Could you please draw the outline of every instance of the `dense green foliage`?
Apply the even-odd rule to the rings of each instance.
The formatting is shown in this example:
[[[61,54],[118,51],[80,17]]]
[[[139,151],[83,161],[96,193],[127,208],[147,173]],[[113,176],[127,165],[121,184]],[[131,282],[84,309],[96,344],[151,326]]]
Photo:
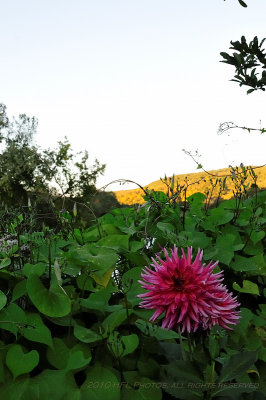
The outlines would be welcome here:
[[[265,256],[266,190],[251,197],[222,201],[216,208],[208,209],[204,203],[205,195],[197,192],[180,205],[175,202],[174,193],[152,192],[145,197],[146,203],[138,208],[117,209],[100,217],[95,225],[85,229],[72,227],[71,223],[66,224],[64,231],[55,234],[48,227],[41,231],[21,234],[19,227],[24,222],[20,216],[9,227],[10,236],[2,239],[0,271],[0,397],[6,400],[87,399],[201,399],[264,399],[266,395],[266,308],[265,299],[266,263]],[[215,326],[210,333],[198,331],[190,336],[183,335],[182,340],[186,359],[182,358],[179,336],[176,331],[161,330],[160,323],[150,324],[149,319],[153,312],[139,308],[137,294],[143,292],[138,282],[142,268],[150,263],[150,258],[164,246],[170,249],[174,244],[180,247],[192,246],[196,252],[198,248],[204,249],[204,261],[221,260],[216,270],[222,269],[228,289],[238,295],[242,317],[240,323],[231,332]],[[68,213],[69,220],[75,217]]]

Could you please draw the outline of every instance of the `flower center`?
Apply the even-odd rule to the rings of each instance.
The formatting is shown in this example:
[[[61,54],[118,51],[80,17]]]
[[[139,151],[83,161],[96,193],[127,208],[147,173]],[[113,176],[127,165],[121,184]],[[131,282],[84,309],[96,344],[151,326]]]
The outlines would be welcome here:
[[[180,289],[183,285],[184,283],[184,279],[180,278],[174,278],[173,281],[174,285],[176,289]]]

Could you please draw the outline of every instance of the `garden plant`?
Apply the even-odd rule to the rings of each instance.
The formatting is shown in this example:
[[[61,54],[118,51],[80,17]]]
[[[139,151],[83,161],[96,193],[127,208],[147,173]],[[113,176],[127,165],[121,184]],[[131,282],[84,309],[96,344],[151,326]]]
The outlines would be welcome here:
[[[123,400],[134,399],[243,399],[264,400],[266,395],[266,288],[265,235],[266,213],[266,191],[257,191],[250,195],[244,186],[239,186],[231,200],[211,203],[203,193],[196,193],[186,198],[179,187],[169,180],[169,193],[146,191],[144,206],[113,209],[99,218],[87,229],[74,224],[80,207],[74,207],[72,214],[65,211],[60,214],[63,229],[55,231],[46,226],[40,231],[29,231],[26,222],[31,212],[29,208],[6,225],[0,246],[0,398],[7,400],[78,399],[82,400],[97,399]],[[243,169],[238,174],[243,177]]]

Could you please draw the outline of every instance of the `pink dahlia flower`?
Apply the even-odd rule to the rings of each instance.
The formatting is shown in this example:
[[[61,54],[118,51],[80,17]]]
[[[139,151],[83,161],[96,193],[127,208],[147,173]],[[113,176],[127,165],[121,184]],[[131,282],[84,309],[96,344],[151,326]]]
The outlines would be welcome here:
[[[178,258],[178,251],[175,245],[170,258],[166,249],[162,249],[165,255],[165,262],[156,254],[156,259],[152,258],[153,263],[151,265],[154,269],[146,267],[141,275],[143,281],[139,281],[142,287],[149,291],[145,293],[137,296],[144,300],[140,303],[140,307],[156,310],[150,320],[155,321],[161,314],[165,312],[162,324],[162,328],[170,329],[180,327],[182,332],[187,331],[191,331],[195,332],[199,327],[203,329],[208,329],[217,324],[226,329],[231,329],[228,324],[236,325],[240,319],[239,311],[234,310],[240,305],[224,285],[220,284],[223,280],[222,276],[223,272],[213,273],[213,269],[217,266],[218,261],[214,263],[210,262],[207,266],[201,263],[203,252],[199,248],[196,258],[192,262],[192,247],[188,248],[186,256],[182,248],[182,258]]]

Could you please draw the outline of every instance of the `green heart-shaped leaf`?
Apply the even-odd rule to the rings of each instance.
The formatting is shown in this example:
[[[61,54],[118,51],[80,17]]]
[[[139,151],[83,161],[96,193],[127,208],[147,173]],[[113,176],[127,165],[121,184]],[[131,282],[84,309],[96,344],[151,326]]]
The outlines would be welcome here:
[[[40,312],[48,316],[53,317],[62,317],[70,313],[71,309],[71,302],[67,295],[63,291],[58,285],[57,289],[54,285],[53,288],[49,290],[44,287],[39,277],[35,274],[31,274],[28,278],[27,282],[27,286],[28,294],[32,302]]]
[[[124,350],[122,354],[122,356],[126,356],[126,355],[131,353],[138,347],[139,343],[139,339],[137,335],[136,334],[132,334],[130,335],[124,336],[123,335],[121,339],[124,345]]]
[[[51,334],[50,330],[47,327],[43,322],[39,314],[35,313],[26,313],[26,324],[21,327],[20,329],[20,333],[27,339],[34,342],[43,343],[51,347],[53,346]]]
[[[38,365],[39,361],[39,354],[35,349],[25,354],[21,345],[15,344],[10,347],[7,353],[6,358],[6,364],[13,375],[14,379],[18,376],[30,372]]]
[[[17,304],[11,303],[6,307],[4,308],[0,311],[0,329],[7,330],[11,332],[16,336],[17,336],[19,326],[24,323],[26,322],[25,313]]]
[[[44,263],[40,263],[34,264],[26,263],[23,268],[22,270],[23,274],[27,277],[29,277],[30,274],[35,274],[39,276],[40,276],[44,273],[46,266]]]
[[[73,370],[81,368],[85,366],[90,363],[91,359],[91,355],[90,348],[82,343],[76,344],[73,348],[69,349],[66,345],[63,340],[58,338],[54,338],[53,343],[55,347],[47,349],[47,358],[50,364],[54,366],[55,368],[63,370]]]
[[[74,336],[79,340],[82,342],[87,343],[93,343],[98,341],[102,339],[102,337],[92,330],[84,327],[77,324],[75,324],[74,327]]]
[[[243,288],[241,288],[235,281],[233,284],[233,288],[238,291],[243,293],[247,293],[251,294],[260,295],[258,287],[258,285],[248,280],[243,280]]]
[[[265,236],[265,232],[261,230],[261,231],[258,232],[254,231],[252,232],[250,237],[253,243],[254,244],[255,244],[262,240]]]

